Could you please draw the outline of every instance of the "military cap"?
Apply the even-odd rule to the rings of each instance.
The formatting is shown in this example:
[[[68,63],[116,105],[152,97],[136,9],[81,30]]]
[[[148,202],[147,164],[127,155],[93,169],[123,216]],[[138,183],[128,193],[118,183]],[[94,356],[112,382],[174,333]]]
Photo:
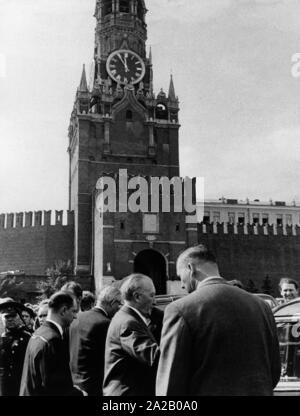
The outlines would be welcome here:
[[[11,298],[7,297],[8,298],[0,298],[0,314],[9,313],[14,313],[29,309],[29,308],[24,307],[24,305],[20,303],[16,302]]]

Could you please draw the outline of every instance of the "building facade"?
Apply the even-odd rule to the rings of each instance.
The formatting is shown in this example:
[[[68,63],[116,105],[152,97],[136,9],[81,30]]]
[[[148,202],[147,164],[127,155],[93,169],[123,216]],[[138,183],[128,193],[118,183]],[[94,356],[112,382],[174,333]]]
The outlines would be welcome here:
[[[296,205],[296,202],[288,203],[281,201],[274,201],[264,202],[257,200],[252,201],[248,200],[243,201],[243,200],[220,198],[219,200],[206,200],[203,221],[205,223],[224,223],[246,225],[246,224],[269,225],[285,226],[296,225],[300,225],[300,207]]]
[[[62,211],[56,211],[54,219],[49,212],[0,214],[0,272],[23,270],[26,274],[41,275],[58,260],[72,260],[76,276],[94,276],[96,289],[113,280],[120,279],[133,272],[142,272],[152,277],[158,294],[177,292],[181,289],[176,276],[176,258],[185,248],[198,242],[207,244],[217,256],[221,274],[228,278],[238,278],[244,282],[251,281],[258,286],[267,275],[275,284],[284,275],[300,280],[300,208],[296,203],[245,201],[224,198],[205,201],[203,222],[197,224],[190,219],[191,211],[179,210],[174,200],[175,186],[169,185],[170,208],[165,212],[161,209],[165,195],[162,188],[157,189],[160,210],[145,209],[137,213],[127,205],[133,198],[137,204],[153,195],[152,178],[180,179],[179,152],[179,103],[171,75],[168,91],[154,92],[151,50],[146,52],[147,30],[145,4],[143,0],[97,0],[95,10],[94,73],[92,85],[88,86],[84,67],[74,103],[69,126],[69,209],[64,222]],[[101,178],[112,183],[117,210],[104,210]],[[120,185],[126,181],[125,202],[120,196]],[[137,189],[144,190],[137,199]],[[195,191],[192,185],[192,199],[195,200]]]

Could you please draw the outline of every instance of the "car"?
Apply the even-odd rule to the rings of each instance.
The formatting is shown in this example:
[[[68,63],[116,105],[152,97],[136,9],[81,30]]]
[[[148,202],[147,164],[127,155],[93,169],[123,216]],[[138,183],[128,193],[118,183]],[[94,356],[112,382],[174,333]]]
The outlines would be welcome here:
[[[300,396],[300,298],[297,298],[287,303],[282,304],[273,309],[273,313],[275,318],[280,346],[281,366],[281,377],[279,382],[274,391],[274,395],[295,396]]]
[[[272,309],[278,306],[279,304],[277,300],[273,297],[271,295],[260,293],[256,293],[255,296],[257,296],[264,300],[267,304],[268,303],[271,308]]]
[[[164,310],[168,304],[172,302],[185,296],[184,294],[170,294],[166,295],[157,295],[155,298],[155,306],[162,310]],[[278,303],[276,299],[269,295],[265,294],[260,293],[254,295],[257,296],[261,298],[268,303],[271,308],[272,309],[278,306]]]

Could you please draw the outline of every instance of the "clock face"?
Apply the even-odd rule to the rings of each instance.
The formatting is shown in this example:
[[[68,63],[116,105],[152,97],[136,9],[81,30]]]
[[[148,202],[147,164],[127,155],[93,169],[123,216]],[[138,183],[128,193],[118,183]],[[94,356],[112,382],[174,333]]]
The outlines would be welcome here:
[[[135,84],[141,81],[145,74],[145,65],[142,59],[135,53],[129,50],[123,50],[118,50],[112,53],[108,58],[106,66],[108,73],[113,80],[121,84]]]

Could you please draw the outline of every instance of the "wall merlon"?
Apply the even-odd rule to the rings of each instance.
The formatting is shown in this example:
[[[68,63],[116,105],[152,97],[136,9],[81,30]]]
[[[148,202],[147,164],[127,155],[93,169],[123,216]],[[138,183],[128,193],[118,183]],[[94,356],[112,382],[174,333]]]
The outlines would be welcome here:
[[[22,211],[21,213],[17,213],[16,216],[16,228],[20,228],[24,226],[23,225],[24,214]]]
[[[15,215],[14,213],[10,213],[8,214],[7,215],[7,223],[6,228],[13,228],[14,226],[14,219]]]
[[[0,217],[0,228],[4,228],[5,226],[5,214],[1,214]]]
[[[12,229],[16,228],[17,229],[35,227],[44,227],[50,226],[52,227],[57,225],[62,226],[74,226],[74,211],[57,210],[54,212],[50,210],[48,211],[34,211],[14,213],[10,213],[6,214],[4,213],[0,214],[0,230]]]

